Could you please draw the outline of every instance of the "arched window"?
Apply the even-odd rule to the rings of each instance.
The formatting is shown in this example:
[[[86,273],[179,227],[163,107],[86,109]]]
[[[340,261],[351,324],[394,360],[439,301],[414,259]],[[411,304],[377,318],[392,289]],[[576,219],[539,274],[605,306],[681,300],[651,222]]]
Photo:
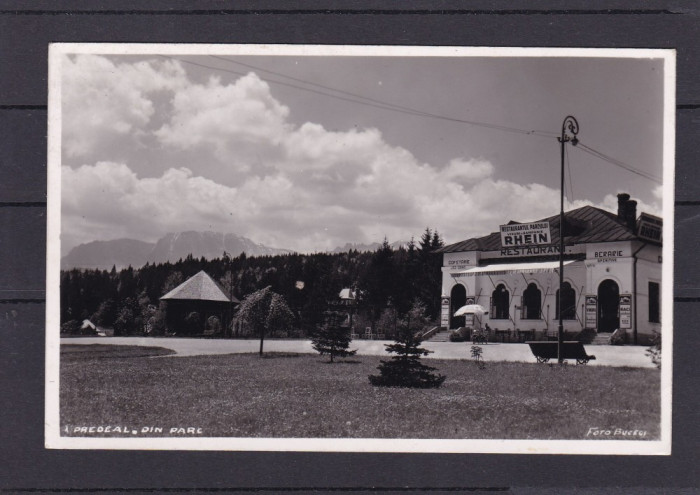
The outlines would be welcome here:
[[[491,319],[509,319],[509,304],[510,306],[509,291],[505,288],[504,284],[499,284],[493,292],[491,300]]]
[[[530,283],[524,292],[522,298],[522,308],[521,319],[541,319],[541,292],[535,283]]]
[[[562,314],[562,319],[567,320],[572,320],[576,318],[576,296],[575,291],[567,281],[562,284],[561,305],[563,309]],[[560,298],[559,296],[560,292],[559,288],[556,292],[556,304],[555,319],[559,319]]]

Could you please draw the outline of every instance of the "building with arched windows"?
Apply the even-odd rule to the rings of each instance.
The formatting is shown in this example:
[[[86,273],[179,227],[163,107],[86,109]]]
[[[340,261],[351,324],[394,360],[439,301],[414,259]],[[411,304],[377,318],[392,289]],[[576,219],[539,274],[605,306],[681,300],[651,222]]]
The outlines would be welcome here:
[[[454,317],[455,310],[466,304],[480,304],[489,310],[485,322],[499,335],[510,340],[524,335],[528,338],[544,339],[556,337],[560,311],[566,338],[571,339],[584,335],[605,341],[609,338],[632,344],[648,344],[656,332],[660,332],[662,253],[662,219],[643,213],[637,218],[636,203],[628,194],[618,194],[618,215],[595,207],[587,206],[566,212],[563,231],[564,239],[564,284],[559,288],[559,237],[561,232],[559,215],[529,223],[513,222],[500,226],[500,231],[446,246],[439,250],[443,255],[442,280],[442,309],[441,326],[456,329],[465,324],[464,317]]]

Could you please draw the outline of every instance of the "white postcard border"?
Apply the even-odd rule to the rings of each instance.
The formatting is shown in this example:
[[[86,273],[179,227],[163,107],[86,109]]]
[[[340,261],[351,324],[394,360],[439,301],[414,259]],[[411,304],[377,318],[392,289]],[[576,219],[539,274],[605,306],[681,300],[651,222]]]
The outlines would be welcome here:
[[[80,43],[52,43],[49,48],[48,148],[47,179],[47,228],[45,410],[45,448],[56,449],[175,450],[250,451],[461,453],[635,455],[671,455],[673,308],[675,111],[676,51],[668,49],[565,48],[409,46],[214,44]],[[60,251],[61,217],[61,61],[65,54],[140,55],[198,55],[351,56],[481,57],[652,58],[664,60],[663,205],[663,225],[662,310],[661,433],[658,441],[622,440],[521,440],[445,439],[356,439],[334,438],[215,438],[204,437],[172,438],[137,437],[131,438],[94,438],[61,436],[59,407],[60,375]]]

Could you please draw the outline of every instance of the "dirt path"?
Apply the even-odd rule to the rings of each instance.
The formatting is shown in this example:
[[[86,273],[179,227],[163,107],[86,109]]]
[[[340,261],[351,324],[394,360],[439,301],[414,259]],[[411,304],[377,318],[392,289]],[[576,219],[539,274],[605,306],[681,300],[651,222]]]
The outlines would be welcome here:
[[[61,338],[61,344],[73,344],[84,345],[93,344],[155,346],[175,350],[177,356],[209,355],[258,352],[259,341],[251,340],[196,339],[178,338],[123,337],[87,337],[83,338]],[[654,368],[650,359],[645,353],[647,347],[631,346],[589,346],[585,347],[589,354],[595,355],[597,359],[589,364],[597,366],[638,367]],[[527,344],[510,344],[490,343],[482,346],[484,361],[509,361],[536,362]],[[429,358],[446,359],[470,359],[471,343],[427,342],[424,347],[433,351]],[[268,352],[282,352],[315,353],[309,340],[283,340],[271,339],[265,341],[264,350]],[[385,345],[391,341],[354,340],[351,345],[351,349],[357,349],[360,355],[388,355],[385,351]]]

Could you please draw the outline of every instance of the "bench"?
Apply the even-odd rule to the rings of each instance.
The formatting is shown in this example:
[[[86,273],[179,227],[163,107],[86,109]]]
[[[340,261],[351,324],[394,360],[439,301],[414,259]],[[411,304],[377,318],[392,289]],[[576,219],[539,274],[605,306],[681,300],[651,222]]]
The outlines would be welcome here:
[[[538,363],[545,363],[552,359],[558,359],[558,342],[542,341],[531,341],[526,342],[529,346]],[[562,344],[562,359],[575,359],[578,364],[586,364],[591,360],[596,360],[595,355],[588,355],[585,350],[583,344],[577,341],[564,341]]]

